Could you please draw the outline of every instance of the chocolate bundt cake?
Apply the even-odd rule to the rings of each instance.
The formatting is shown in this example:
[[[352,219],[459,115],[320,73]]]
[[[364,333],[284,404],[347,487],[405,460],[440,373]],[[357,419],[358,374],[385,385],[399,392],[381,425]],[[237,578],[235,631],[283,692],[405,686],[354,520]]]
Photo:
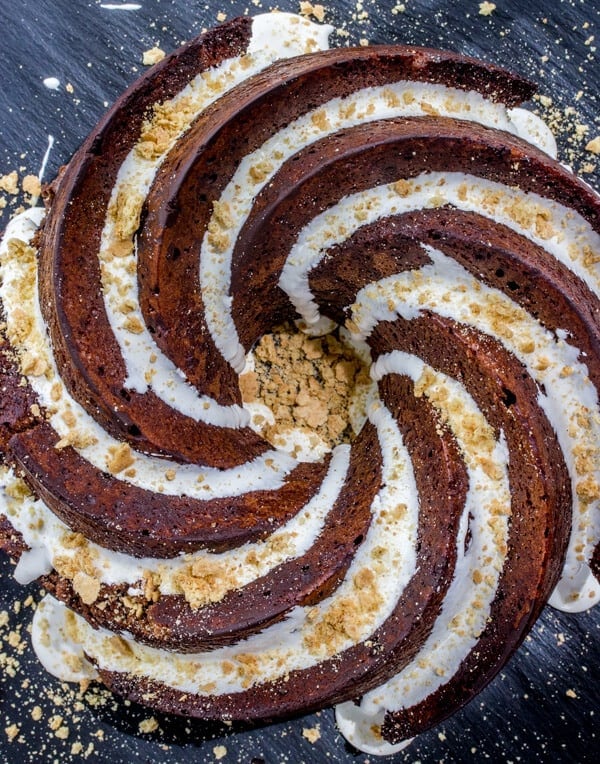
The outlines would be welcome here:
[[[207,719],[265,721],[335,705],[341,733],[363,751],[386,754],[448,716],[477,694],[505,664],[547,604],[580,611],[600,601],[600,313],[600,196],[556,160],[554,139],[539,118],[519,107],[535,93],[532,83],[498,68],[454,53],[398,46],[327,50],[328,28],[285,13],[234,20],[207,32],[157,64],[122,96],[47,191],[46,210],[34,209],[11,220],[0,246],[1,298],[0,544],[18,560],[14,576],[23,583],[38,579],[51,594],[36,610],[32,639],[43,664],[65,679],[98,678],[116,692],[160,710]],[[303,353],[297,377],[275,369],[284,337]],[[278,374],[281,401],[257,394],[262,379]],[[325,410],[333,389],[347,385],[347,411]],[[337,353],[331,368],[311,366],[326,346]],[[286,406],[304,426],[276,427]],[[334,438],[317,436],[313,427],[327,420]]]

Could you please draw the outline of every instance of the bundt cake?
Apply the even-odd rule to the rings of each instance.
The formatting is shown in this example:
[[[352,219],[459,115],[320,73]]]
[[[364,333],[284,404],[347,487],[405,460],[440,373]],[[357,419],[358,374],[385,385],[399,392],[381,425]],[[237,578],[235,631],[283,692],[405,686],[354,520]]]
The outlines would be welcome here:
[[[210,30],[154,66],[119,99],[46,192],[46,210],[34,209],[11,220],[1,244],[1,544],[18,561],[14,575],[22,584],[38,578],[50,594],[36,610],[32,641],[44,665],[65,679],[98,678],[117,693],[163,711],[207,719],[265,721],[335,705],[340,731],[366,752],[390,753],[473,698],[506,663],[548,601],[564,609],[583,610],[600,600],[600,409],[600,196],[556,160],[554,139],[542,121],[519,106],[535,93],[532,83],[489,64],[439,50],[394,46],[327,49],[328,28],[284,13],[236,19]],[[276,373],[282,401],[261,394],[261,384]],[[298,427],[280,426],[285,406],[296,412]],[[276,366],[284,345],[295,348],[282,368]],[[334,349],[332,365],[316,362]],[[330,438],[314,431],[328,421]]]

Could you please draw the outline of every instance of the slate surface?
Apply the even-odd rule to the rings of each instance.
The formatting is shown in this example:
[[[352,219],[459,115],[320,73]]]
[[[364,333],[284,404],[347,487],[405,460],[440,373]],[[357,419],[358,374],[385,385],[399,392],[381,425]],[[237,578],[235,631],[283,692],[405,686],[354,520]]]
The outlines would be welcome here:
[[[0,0],[0,176],[16,168],[21,174],[38,173],[51,136],[55,138],[43,179],[50,180],[114,99],[142,70],[142,52],[158,43],[167,51],[217,21],[217,14],[255,13],[272,7],[262,2],[147,0],[128,4],[70,0]],[[255,730],[241,730],[155,715],[158,726],[153,732],[139,733],[139,723],[153,714],[95,690],[82,696],[44,673],[29,649],[27,630],[33,601],[40,596],[34,585],[24,590],[13,582],[8,562],[0,561],[0,670],[0,762],[166,762],[176,764],[212,762],[226,749],[223,761],[256,763],[345,762],[365,763],[374,760],[347,747],[335,729],[332,711]],[[491,16],[480,15],[478,0],[408,0],[404,2],[325,2],[328,21],[344,32],[333,37],[334,44],[404,42],[451,48],[515,69],[539,82],[541,92],[553,100],[545,112],[558,130],[563,157],[599,189],[599,174],[589,166],[597,158],[583,149],[589,139],[600,133],[598,102],[599,66],[593,37],[600,41],[600,7],[599,3],[498,0]],[[474,702],[436,729],[420,736],[405,752],[381,761],[420,762],[596,761],[600,753],[598,730],[600,658],[600,610],[576,616],[563,615],[548,608],[509,665]],[[321,737],[314,745],[303,737],[302,730],[319,726]],[[0,230],[18,202],[2,194],[10,203],[0,214]],[[297,11],[298,3],[281,0],[279,9]],[[43,85],[48,76],[61,81],[56,91]],[[12,743],[4,730],[16,724],[20,729]]]

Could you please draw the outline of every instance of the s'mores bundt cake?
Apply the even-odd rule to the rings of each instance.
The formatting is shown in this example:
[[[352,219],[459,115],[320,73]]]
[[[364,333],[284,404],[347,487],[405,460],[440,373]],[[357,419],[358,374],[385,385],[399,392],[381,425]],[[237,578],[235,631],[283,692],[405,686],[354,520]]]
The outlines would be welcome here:
[[[157,709],[206,719],[271,720],[334,705],[341,733],[364,752],[387,753],[454,712],[483,688],[512,655],[547,602],[575,612],[600,600],[600,410],[600,197],[556,160],[554,139],[541,120],[518,106],[535,92],[531,82],[453,52],[397,46],[327,50],[328,28],[282,13],[237,19],[207,32],[157,64],[120,98],[47,191],[47,205],[12,219],[0,248],[1,298],[0,544],[18,560],[14,576],[23,584],[38,578],[50,594],[36,610],[32,639],[43,664],[66,680],[97,678],[116,692]],[[286,371],[275,371],[283,346],[296,348]],[[259,392],[276,373],[282,400]],[[285,410],[296,412],[296,424],[280,424]],[[345,411],[325,410],[336,395]],[[331,438],[315,431],[326,420]]]

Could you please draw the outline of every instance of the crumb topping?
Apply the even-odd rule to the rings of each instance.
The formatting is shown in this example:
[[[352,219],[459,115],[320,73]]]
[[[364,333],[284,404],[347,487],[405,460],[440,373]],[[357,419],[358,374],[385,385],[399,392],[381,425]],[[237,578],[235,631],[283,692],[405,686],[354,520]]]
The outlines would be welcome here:
[[[235,571],[230,569],[226,565],[204,559],[200,559],[178,573],[175,577],[175,585],[184,596],[194,611],[207,604],[220,601],[227,591],[235,587],[236,583]]]
[[[262,403],[272,414],[273,422],[256,414],[254,420],[262,434],[270,442],[281,447],[292,430],[306,434],[309,444],[325,443],[328,448],[352,440],[354,434],[350,411],[352,403],[363,394],[370,381],[367,365],[334,334],[318,337],[311,337],[287,325],[277,328],[260,339],[253,352],[254,368],[240,375],[240,387],[244,403]]]
[[[117,474],[132,466],[135,462],[135,457],[130,446],[126,443],[122,443],[116,446],[110,446],[108,450],[109,452],[106,461],[107,469],[113,474]]]
[[[383,602],[383,598],[378,588],[377,577],[372,568],[364,567],[355,573],[352,584],[352,595],[335,600],[326,611],[310,624],[310,631],[304,635],[304,645],[310,654],[320,656],[326,654],[332,655],[342,649],[345,644],[358,642],[368,628]]]

